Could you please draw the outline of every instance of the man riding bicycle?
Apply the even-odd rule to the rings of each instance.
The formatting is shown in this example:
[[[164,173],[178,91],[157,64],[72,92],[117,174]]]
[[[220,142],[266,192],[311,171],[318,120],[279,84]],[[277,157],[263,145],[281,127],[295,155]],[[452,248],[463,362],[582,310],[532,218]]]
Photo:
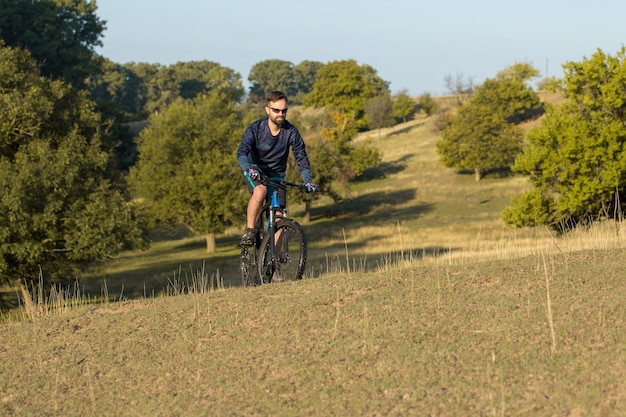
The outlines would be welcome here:
[[[285,119],[288,109],[288,98],[283,92],[275,91],[267,94],[265,110],[267,116],[252,123],[247,127],[237,151],[238,163],[243,172],[248,190],[251,195],[247,208],[246,229],[241,239],[241,246],[250,246],[255,244],[257,222],[268,194],[267,186],[260,182],[261,176],[277,179],[283,179],[286,173],[289,151],[291,147],[299,168],[306,192],[314,192],[318,190],[312,182],[310,165],[306,151],[306,146],[298,130]],[[285,189],[279,189],[281,207],[285,209],[286,203]]]

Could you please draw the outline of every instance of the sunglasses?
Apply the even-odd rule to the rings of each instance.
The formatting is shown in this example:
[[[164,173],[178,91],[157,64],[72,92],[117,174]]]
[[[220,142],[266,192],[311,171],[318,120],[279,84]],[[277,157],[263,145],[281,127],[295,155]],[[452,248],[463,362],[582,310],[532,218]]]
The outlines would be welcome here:
[[[279,113],[286,114],[288,110],[288,108],[281,109],[269,107],[275,114],[281,114]]]

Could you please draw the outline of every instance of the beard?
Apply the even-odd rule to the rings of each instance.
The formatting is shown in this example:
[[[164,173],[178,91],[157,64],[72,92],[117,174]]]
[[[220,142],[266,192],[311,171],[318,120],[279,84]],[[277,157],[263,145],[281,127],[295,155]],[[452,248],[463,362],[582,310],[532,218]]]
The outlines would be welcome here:
[[[284,117],[280,116],[276,116],[274,117],[270,117],[272,121],[276,126],[281,127],[284,123],[286,119]]]

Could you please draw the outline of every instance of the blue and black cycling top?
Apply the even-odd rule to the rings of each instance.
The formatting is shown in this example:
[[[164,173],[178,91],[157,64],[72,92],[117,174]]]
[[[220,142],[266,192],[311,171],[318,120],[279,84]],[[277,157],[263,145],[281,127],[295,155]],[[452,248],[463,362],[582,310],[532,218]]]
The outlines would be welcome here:
[[[311,170],[304,141],[296,127],[285,120],[278,135],[272,135],[268,125],[268,118],[264,117],[250,124],[244,133],[242,140],[237,151],[237,157],[240,167],[244,172],[254,165],[265,176],[273,178],[284,178],[287,166],[290,147],[293,152],[300,171],[303,183],[311,183]]]

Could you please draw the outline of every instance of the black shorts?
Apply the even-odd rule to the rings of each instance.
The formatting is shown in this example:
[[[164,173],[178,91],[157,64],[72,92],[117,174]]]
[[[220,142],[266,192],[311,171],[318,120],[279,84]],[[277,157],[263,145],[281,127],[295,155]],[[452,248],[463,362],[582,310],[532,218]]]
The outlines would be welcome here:
[[[266,202],[270,203],[271,201],[272,194],[275,188],[277,189],[279,196],[279,203],[282,208],[286,208],[286,188],[282,187],[273,187],[271,185],[267,185],[268,190],[266,198]],[[252,194],[254,188],[251,183],[249,178],[245,179],[249,193]],[[262,183],[257,180],[253,181],[255,187],[258,185],[262,185]]]

